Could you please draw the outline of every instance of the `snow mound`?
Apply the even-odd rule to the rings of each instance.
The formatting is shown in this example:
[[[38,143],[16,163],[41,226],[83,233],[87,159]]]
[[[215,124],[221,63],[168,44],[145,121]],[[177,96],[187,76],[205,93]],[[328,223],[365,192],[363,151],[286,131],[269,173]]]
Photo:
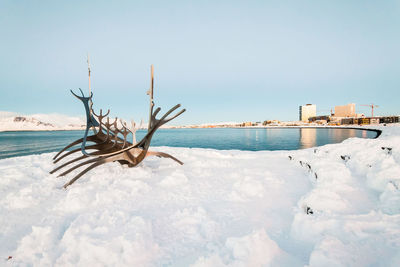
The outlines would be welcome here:
[[[125,168],[117,163],[110,163],[92,170],[65,191],[61,186],[76,173],[60,178],[50,174],[52,153],[0,160],[0,257],[6,266],[179,266],[400,266],[400,127],[383,127],[384,131],[379,139],[350,138],[342,143],[295,151],[226,151],[164,147],[159,149],[175,156],[184,162],[183,167],[168,159],[148,158],[137,168]]]

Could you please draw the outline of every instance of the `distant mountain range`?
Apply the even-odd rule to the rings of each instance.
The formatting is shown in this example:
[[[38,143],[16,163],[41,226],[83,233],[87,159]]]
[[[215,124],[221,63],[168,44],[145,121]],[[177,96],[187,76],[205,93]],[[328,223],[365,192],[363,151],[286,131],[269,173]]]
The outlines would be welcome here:
[[[72,117],[60,114],[44,114],[22,115],[17,113],[4,111],[0,111],[0,131],[40,131],[63,130],[83,130],[86,126],[86,119],[82,117]],[[176,126],[170,125],[164,125],[160,128],[200,128],[219,127],[234,126],[240,124],[236,122],[223,122],[219,123],[207,123],[195,125]],[[146,129],[147,123],[145,122],[140,125],[142,125],[141,129]],[[131,125],[129,121],[127,125]],[[140,126],[139,122],[137,126]]]
[[[55,130],[80,130],[85,128],[86,123],[84,119],[79,117],[70,117],[65,115],[55,114],[43,114],[25,115],[21,115],[16,113],[0,111],[0,131],[32,131]]]

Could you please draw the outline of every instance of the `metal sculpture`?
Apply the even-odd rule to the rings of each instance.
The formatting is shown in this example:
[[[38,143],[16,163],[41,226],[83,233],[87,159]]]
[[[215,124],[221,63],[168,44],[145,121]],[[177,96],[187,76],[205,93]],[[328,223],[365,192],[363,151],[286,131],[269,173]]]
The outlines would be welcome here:
[[[76,175],[67,183],[63,187],[65,188],[72,184],[83,175],[92,169],[105,163],[118,161],[121,164],[130,167],[135,167],[148,156],[154,156],[170,158],[182,165],[183,163],[174,157],[166,153],[161,152],[149,151],[150,142],[155,132],[158,128],[182,114],[186,110],[184,109],[169,118],[168,116],[182,105],[178,104],[172,108],[159,119],[155,118],[162,108],[159,107],[153,112],[154,103],[153,99],[154,77],[154,69],[152,64],[151,69],[151,81],[150,88],[147,93],[150,97],[150,108],[149,121],[146,135],[137,143],[135,135],[137,128],[135,122],[131,121],[133,127],[129,128],[125,121],[119,120],[121,126],[118,125],[118,118],[115,118],[110,124],[109,109],[105,115],[102,110],[97,115],[93,109],[92,99],[93,93],[90,92],[90,97],[86,97],[80,88],[82,96],[78,96],[71,89],[71,93],[83,103],[85,108],[87,121],[84,137],[77,140],[68,145],[55,155],[53,163],[57,163],[62,159],[81,151],[82,155],[66,162],[56,168],[50,172],[51,174],[71,164],[78,163],[57,176],[63,176],[80,167],[86,166],[86,168]],[[127,140],[128,133],[133,134],[132,143]],[[82,145],[78,148],[68,151],[66,150],[80,144]],[[90,130],[94,131],[92,135],[88,135]],[[94,144],[86,144],[91,141]]]

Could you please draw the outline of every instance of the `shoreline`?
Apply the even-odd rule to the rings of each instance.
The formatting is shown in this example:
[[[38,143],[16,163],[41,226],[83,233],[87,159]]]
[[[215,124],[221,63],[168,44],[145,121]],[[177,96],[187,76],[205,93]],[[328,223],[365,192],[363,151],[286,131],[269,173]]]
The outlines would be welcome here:
[[[218,127],[218,126],[210,128],[204,127],[175,127],[161,128],[158,130],[179,129],[276,129],[303,128],[307,128],[316,129],[320,128],[327,129],[345,129],[364,130],[373,131],[377,133],[376,139],[382,134],[382,130],[371,127],[377,126],[375,127],[387,127],[379,124],[380,125],[376,125],[354,126],[348,126],[340,125],[342,126],[320,125],[322,126],[314,125],[310,126],[306,125],[290,126],[252,126],[238,127],[234,126],[228,127]],[[69,131],[83,131],[86,129],[38,129],[34,130],[30,129],[24,130],[26,129],[20,130],[0,130],[0,133],[5,132],[46,132]],[[147,130],[145,128],[138,130]]]

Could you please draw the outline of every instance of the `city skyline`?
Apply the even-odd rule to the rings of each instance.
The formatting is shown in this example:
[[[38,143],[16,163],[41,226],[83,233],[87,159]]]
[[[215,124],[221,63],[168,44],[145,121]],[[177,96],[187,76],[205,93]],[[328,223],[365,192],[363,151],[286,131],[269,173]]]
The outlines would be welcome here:
[[[292,1],[288,3],[256,1],[241,3],[237,1],[207,2],[140,2],[118,1],[113,4],[91,1],[81,3],[77,1],[61,2],[42,1],[35,3],[27,1],[3,1],[0,5],[0,34],[5,42],[0,42],[0,95],[0,110],[25,114],[46,113],[58,113],[73,116],[83,116],[81,104],[70,94],[69,89],[88,91],[86,56],[90,54],[92,74],[92,89],[97,109],[108,109],[124,118],[147,119],[148,99],[146,92],[150,84],[150,65],[155,64],[155,104],[166,110],[179,102],[188,111],[174,122],[181,125],[230,121],[260,121],[268,119],[297,120],[299,106],[308,103],[317,104],[317,114],[322,114],[338,105],[356,103],[357,113],[370,114],[370,109],[359,105],[373,103],[381,106],[374,111],[376,115],[399,115],[398,98],[400,64],[399,1],[386,1],[382,3],[353,1],[329,3]]]

